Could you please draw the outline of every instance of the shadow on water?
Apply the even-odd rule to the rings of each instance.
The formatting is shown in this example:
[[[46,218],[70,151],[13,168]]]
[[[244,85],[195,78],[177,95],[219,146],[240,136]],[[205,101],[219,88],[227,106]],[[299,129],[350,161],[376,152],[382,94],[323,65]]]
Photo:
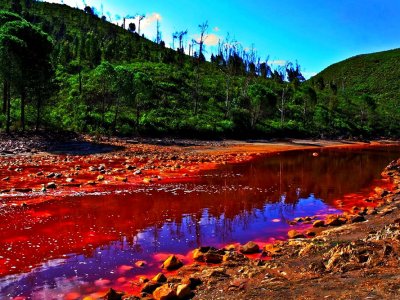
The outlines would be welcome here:
[[[84,155],[101,154],[115,151],[125,149],[120,146],[115,146],[107,144],[94,143],[85,141],[65,141],[67,142],[53,143],[47,147],[46,152],[54,154],[77,155]]]

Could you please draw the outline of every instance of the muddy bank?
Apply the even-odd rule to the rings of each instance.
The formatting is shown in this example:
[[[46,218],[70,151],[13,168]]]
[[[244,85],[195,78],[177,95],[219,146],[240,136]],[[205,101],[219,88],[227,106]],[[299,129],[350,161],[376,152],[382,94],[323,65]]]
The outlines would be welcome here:
[[[343,215],[329,216],[325,221],[305,220],[293,220],[293,231],[288,233],[290,239],[263,247],[251,242],[240,247],[233,245],[220,249],[205,247],[194,250],[193,257],[196,262],[182,267],[178,258],[171,256],[163,265],[164,270],[178,270],[166,276],[160,275],[153,278],[143,278],[139,281],[132,283],[140,287],[141,296],[131,296],[111,291],[106,295],[105,299],[278,299],[397,299],[400,295],[399,271],[400,261],[400,160],[391,163],[383,172],[382,176],[391,180],[394,187],[390,190],[377,189],[375,195],[365,200],[365,207],[354,207]],[[305,231],[300,230],[295,233],[297,223],[310,222],[311,226]]]

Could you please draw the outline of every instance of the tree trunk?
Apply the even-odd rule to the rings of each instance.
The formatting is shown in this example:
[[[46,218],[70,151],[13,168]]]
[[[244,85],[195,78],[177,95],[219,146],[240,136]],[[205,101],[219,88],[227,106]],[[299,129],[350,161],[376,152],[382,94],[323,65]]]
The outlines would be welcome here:
[[[116,130],[118,117],[119,113],[119,103],[118,98],[116,102],[116,107],[115,112],[113,124],[113,133],[116,134]]]
[[[4,114],[6,114],[7,108],[7,83],[6,79],[3,83],[3,106],[2,110]]]
[[[40,113],[41,105],[41,101],[40,97],[38,97],[36,116],[36,124],[35,128],[36,132],[39,130],[40,124]]]
[[[6,101],[7,106],[6,119],[6,133],[9,134],[10,132],[11,114],[10,115],[11,107],[11,101],[10,88],[10,84],[6,81]]]
[[[21,112],[20,119],[22,130],[23,131],[25,131],[25,109],[26,95],[26,91],[23,89],[20,96],[21,98]]]

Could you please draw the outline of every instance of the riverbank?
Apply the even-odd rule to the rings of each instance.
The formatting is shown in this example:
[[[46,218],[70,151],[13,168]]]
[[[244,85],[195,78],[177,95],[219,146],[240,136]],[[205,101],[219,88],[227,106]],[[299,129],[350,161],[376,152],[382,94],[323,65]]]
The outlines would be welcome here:
[[[233,164],[247,162],[259,156],[297,150],[314,150],[316,157],[321,150],[332,148],[357,148],[390,146],[394,143],[388,141],[362,142],[312,140],[254,141],[245,142],[241,141],[218,141],[138,139],[95,138],[87,136],[19,136],[14,139],[10,140],[9,136],[3,135],[0,140],[0,193],[4,198],[11,197],[15,199],[10,205],[22,205],[38,203],[52,199],[54,195],[63,196],[73,193],[109,192],[131,188],[139,185],[155,183],[167,183],[190,180],[201,172],[215,169],[224,164]],[[18,197],[30,196],[28,200],[18,201]]]
[[[139,185],[164,184],[178,182],[194,182],[196,175],[202,171],[217,168],[221,165],[246,162],[260,156],[298,150],[307,150],[311,161],[322,159],[324,150],[334,147],[340,149],[391,146],[393,143],[377,142],[370,143],[326,141],[308,141],[300,140],[259,142],[261,141],[242,142],[232,141],[214,142],[163,140],[95,140],[87,137],[60,148],[54,146],[35,153],[30,152],[4,155],[0,159],[2,168],[0,170],[2,180],[0,184],[6,188],[2,190],[3,209],[10,210],[9,215],[32,213],[34,222],[40,223],[37,213],[33,214],[37,208],[36,204],[49,200],[53,201],[51,205],[72,193],[111,192],[130,188],[134,190]],[[231,299],[227,297],[237,298],[238,292],[243,293],[243,298],[258,299],[264,294],[257,293],[252,296],[253,290],[273,290],[270,285],[264,285],[265,276],[273,278],[270,282],[283,281],[283,287],[278,286],[274,295],[278,298],[295,282],[301,282],[319,277],[307,269],[313,262],[313,252],[327,251],[342,241],[341,239],[324,242],[317,239],[310,245],[311,238],[303,240],[303,232],[310,236],[303,228],[311,229],[316,234],[330,227],[320,227],[312,228],[313,218],[300,220],[293,220],[291,224],[299,233],[292,233],[301,240],[294,242],[282,242],[271,248],[264,248],[264,244],[260,244],[257,253],[241,256],[239,245],[232,245],[223,250],[203,248],[197,250],[197,263],[184,266],[172,272],[164,272],[172,288],[164,286],[164,290],[173,294],[177,292],[178,285],[187,292],[186,299],[193,291],[196,299]],[[371,197],[349,215],[332,218],[335,223],[355,223],[359,214],[367,219],[375,212],[374,207],[378,206],[382,197]],[[148,277],[128,282],[137,290],[137,296],[142,290],[144,298],[152,297],[153,289],[160,287],[164,282],[152,285],[152,275]],[[312,248],[309,265],[305,265],[294,253],[298,252],[307,253],[307,247]],[[278,261],[282,260],[282,265],[269,265],[270,262]],[[3,272],[20,272],[18,268]],[[295,266],[302,268],[296,273]],[[46,209],[44,217],[50,215]],[[201,286],[194,288],[201,281]],[[193,260],[191,252],[189,261]],[[210,265],[210,261],[218,263]],[[101,296],[106,291],[102,289]],[[318,246],[315,251],[314,243]],[[294,262],[285,267],[290,261]],[[314,285],[313,281],[307,283]],[[143,282],[150,279],[149,283]],[[302,298],[300,293],[297,298]]]
[[[330,216],[324,221],[314,221],[312,228],[307,231],[289,232],[289,239],[268,245],[261,249],[253,242],[239,248],[233,245],[220,249],[205,247],[197,249],[193,252],[193,258],[199,262],[184,267],[174,258],[164,263],[164,268],[168,263],[171,268],[179,270],[171,276],[165,277],[160,275],[149,281],[143,277],[140,282],[133,283],[141,286],[142,298],[135,296],[123,296],[111,290],[104,299],[178,299],[177,294],[183,299],[347,299],[397,299],[400,294],[399,274],[400,236],[400,160],[392,163],[383,171],[382,176],[393,181],[393,190],[377,189],[374,196],[366,199],[366,207],[354,207],[351,212],[347,212],[341,215]],[[263,259],[252,259],[242,254],[262,253]],[[296,220],[293,224],[294,229],[300,220]],[[310,239],[310,232],[316,235]]]

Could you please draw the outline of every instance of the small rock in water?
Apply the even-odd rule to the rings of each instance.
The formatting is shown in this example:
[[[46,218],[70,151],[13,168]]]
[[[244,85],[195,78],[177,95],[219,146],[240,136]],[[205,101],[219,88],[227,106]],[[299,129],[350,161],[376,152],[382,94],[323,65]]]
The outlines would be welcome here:
[[[135,266],[142,268],[146,266],[147,264],[145,261],[141,260],[139,262],[138,260],[135,264]]]
[[[56,183],[54,182],[49,182],[48,184],[47,182],[46,188],[51,189],[56,189],[57,187]]]
[[[125,294],[122,292],[118,292],[111,288],[110,288],[106,294],[102,297],[102,299],[107,300],[122,300],[122,298]]]
[[[169,270],[175,270],[183,266],[182,260],[181,262],[175,255],[172,255],[166,259],[162,265],[161,268]]]

